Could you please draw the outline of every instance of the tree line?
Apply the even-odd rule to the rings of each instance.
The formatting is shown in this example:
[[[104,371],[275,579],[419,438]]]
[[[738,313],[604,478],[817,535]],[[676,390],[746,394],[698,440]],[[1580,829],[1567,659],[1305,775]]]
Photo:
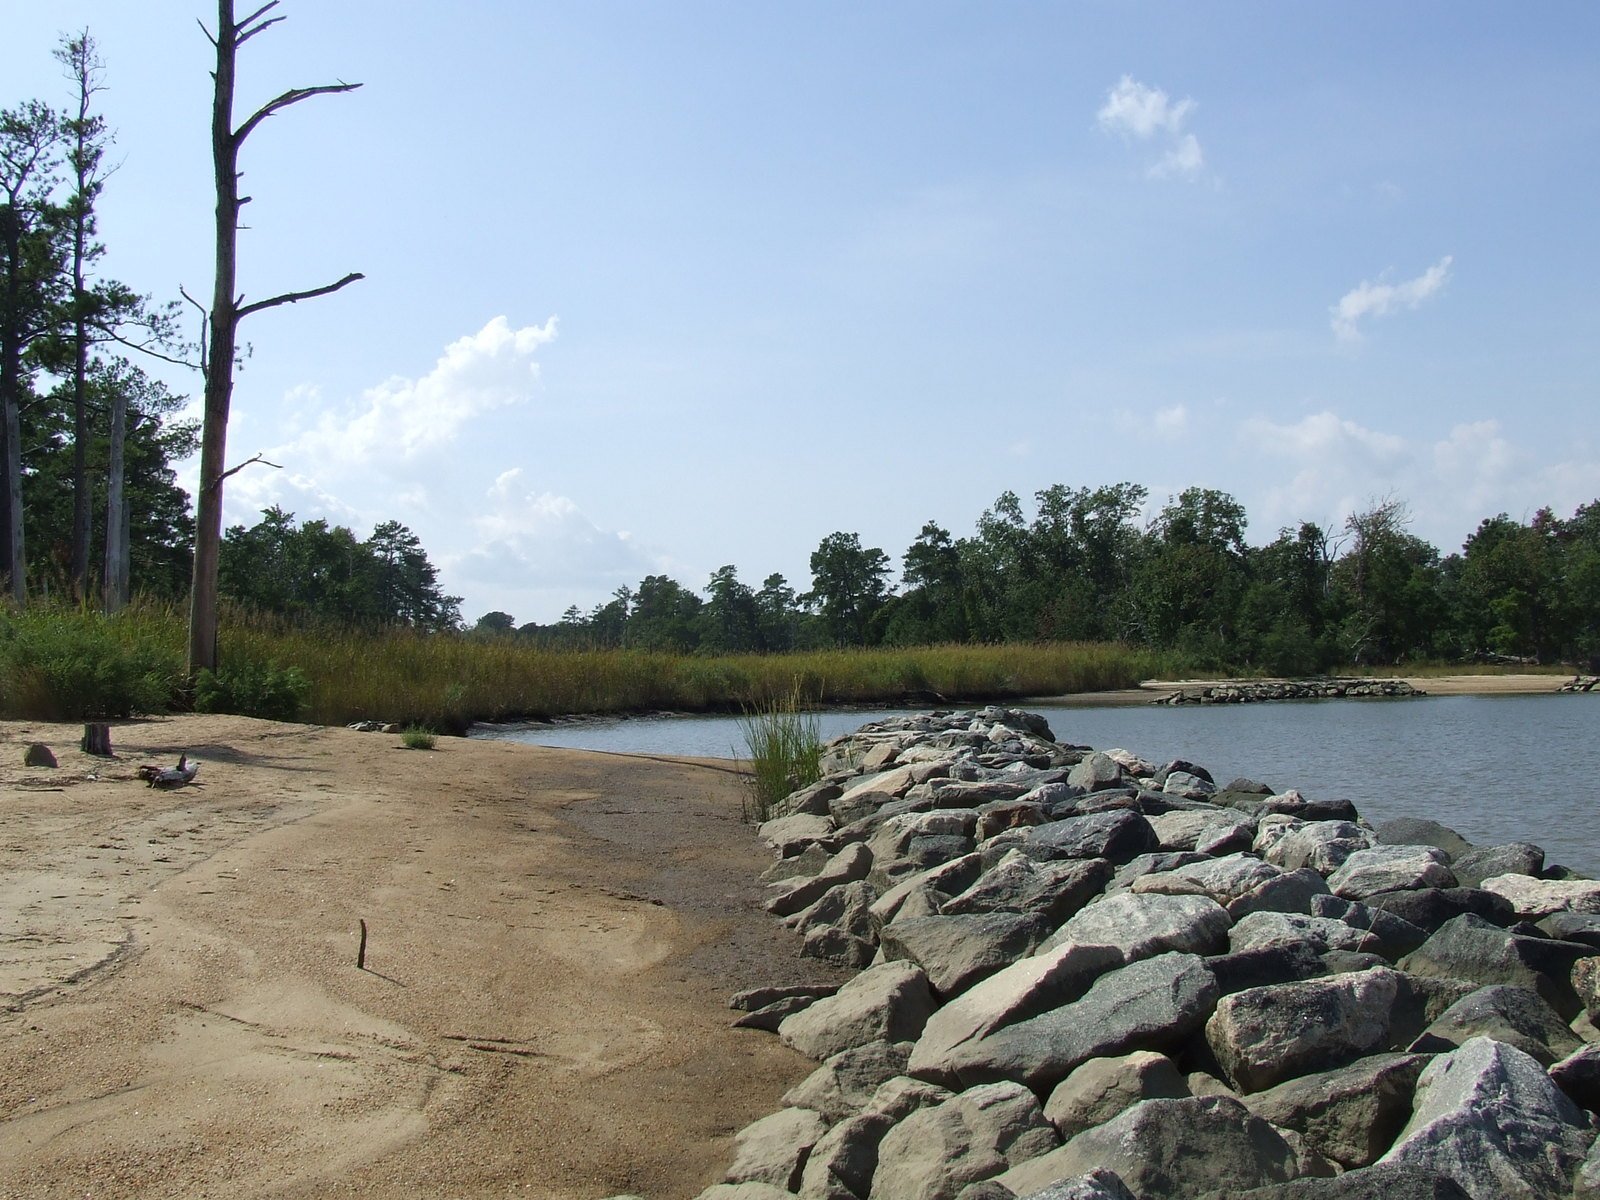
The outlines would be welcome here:
[[[1075,640],[1118,641],[1176,653],[1196,668],[1258,668],[1282,674],[1313,673],[1341,665],[1389,664],[1422,659],[1591,663],[1600,652],[1600,500],[1581,506],[1566,520],[1543,508],[1526,524],[1502,514],[1484,519],[1458,552],[1445,554],[1411,532],[1405,503],[1387,498],[1330,531],[1306,521],[1258,547],[1246,544],[1246,509],[1230,494],[1210,488],[1188,488],[1144,523],[1147,488],[1124,483],[1094,488],[1055,485],[1035,493],[1031,511],[1009,490],[979,516],[972,536],[958,538],[931,520],[901,556],[898,576],[888,555],[847,532],[830,533],[810,557],[811,587],[800,593],[779,573],[752,589],[730,564],[714,571],[702,596],[664,575],[651,575],[584,613],[574,606],[555,625],[517,624],[504,611],[485,614],[472,628],[476,636],[512,636],[551,647],[631,647],[683,653],[762,653],[826,647]]]

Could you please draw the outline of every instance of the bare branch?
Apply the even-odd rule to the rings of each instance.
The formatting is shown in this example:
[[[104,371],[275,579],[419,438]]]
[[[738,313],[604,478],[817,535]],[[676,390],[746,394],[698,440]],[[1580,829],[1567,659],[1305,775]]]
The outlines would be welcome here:
[[[181,296],[200,313],[200,334],[199,339],[200,367],[201,373],[209,376],[208,330],[209,324],[209,311],[206,307],[189,295],[185,289],[180,285],[179,289]]]
[[[280,0],[269,0],[269,2],[240,20],[234,22],[233,32],[237,32],[252,24],[276,6]],[[274,20],[282,20],[285,18],[279,17]]]
[[[280,16],[263,22],[254,28],[244,30],[243,25],[249,22],[242,23],[237,27],[240,31],[236,40],[236,46],[242,45],[252,37],[270,27],[287,19],[286,17]]]
[[[228,478],[238,473],[249,466],[257,464],[265,465],[277,469],[282,469],[282,465],[271,462],[265,459],[260,452],[249,459],[223,472],[208,485],[212,489],[216,489]]]
[[[235,145],[242,143],[252,130],[268,117],[285,108],[317,95],[344,93],[361,88],[361,83],[349,84],[341,82],[336,84],[291,89],[265,104],[247,119],[233,134]]]
[[[217,45],[217,40],[210,32],[199,18],[196,18],[196,23],[201,29],[203,34],[215,49]]]
[[[286,293],[239,307],[236,314],[241,318],[255,312],[288,303],[292,303],[333,293],[354,282],[366,278],[362,273],[350,273],[334,283],[310,290]]]
[[[173,357],[153,349],[151,343],[136,342],[123,336],[116,330],[102,326],[98,326],[110,340],[130,349],[169,364],[194,369],[198,368],[203,370],[203,365],[184,359]]]

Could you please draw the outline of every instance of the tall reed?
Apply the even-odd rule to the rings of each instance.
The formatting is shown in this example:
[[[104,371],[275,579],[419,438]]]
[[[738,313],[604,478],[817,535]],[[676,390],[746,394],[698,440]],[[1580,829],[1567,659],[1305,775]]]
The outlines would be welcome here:
[[[794,791],[819,779],[822,742],[818,717],[810,708],[797,680],[787,694],[746,709],[737,720],[749,756],[750,770],[744,816],[747,821],[766,821],[777,803]]]

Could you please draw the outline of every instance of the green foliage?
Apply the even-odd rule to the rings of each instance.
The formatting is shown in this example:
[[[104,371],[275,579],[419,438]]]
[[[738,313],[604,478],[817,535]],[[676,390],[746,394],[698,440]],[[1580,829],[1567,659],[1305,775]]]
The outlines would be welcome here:
[[[738,722],[750,761],[745,819],[757,822],[767,820],[776,804],[793,791],[816,781],[820,776],[821,741],[819,724],[815,713],[807,711],[808,703],[797,680],[784,695],[745,709]]]
[[[89,610],[38,605],[23,612],[0,612],[0,712],[7,716],[49,720],[75,720],[117,718],[163,711],[170,705],[182,673],[182,655],[170,639],[152,637],[135,614],[108,618]]]
[[[228,713],[280,721],[297,721],[306,710],[311,690],[311,683],[297,666],[279,667],[270,661],[263,663],[224,664],[215,671],[201,670],[195,682],[194,709],[204,713]]]
[[[434,750],[436,743],[436,735],[428,726],[412,725],[403,729],[400,734],[403,746],[408,749],[423,750]]]

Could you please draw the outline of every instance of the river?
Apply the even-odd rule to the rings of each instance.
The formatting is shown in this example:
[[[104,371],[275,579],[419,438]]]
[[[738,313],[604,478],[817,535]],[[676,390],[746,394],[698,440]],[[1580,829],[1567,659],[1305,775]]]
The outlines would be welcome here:
[[[1510,695],[1506,696],[1445,696],[1398,700],[1327,700],[1216,706],[1068,706],[1034,703],[1025,706],[1047,717],[1057,740],[1104,749],[1122,747],[1158,763],[1181,757],[1206,767],[1221,785],[1242,775],[1282,790],[1297,788],[1310,799],[1350,798],[1373,823],[1400,816],[1426,817],[1446,824],[1477,845],[1529,840],[1546,848],[1548,860],[1600,878],[1600,792],[1595,752],[1600,725],[1600,700],[1586,695]],[[538,744],[625,753],[735,758],[744,751],[736,719],[723,716],[650,716],[569,723],[531,729],[475,731],[476,736],[505,737]],[[832,711],[818,714],[822,735],[829,739],[880,717],[916,710]]]

